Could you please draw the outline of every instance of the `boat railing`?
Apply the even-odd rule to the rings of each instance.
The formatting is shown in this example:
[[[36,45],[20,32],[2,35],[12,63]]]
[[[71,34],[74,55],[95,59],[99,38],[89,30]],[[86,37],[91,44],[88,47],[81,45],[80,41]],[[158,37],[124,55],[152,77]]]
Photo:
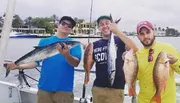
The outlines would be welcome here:
[[[179,103],[180,102],[180,100],[178,100],[178,97],[180,97],[180,83],[176,83],[176,86],[178,90],[177,91],[176,94],[177,94],[177,103]],[[129,97],[129,95],[125,93],[124,96],[127,96],[127,97],[131,98],[131,103],[137,103],[137,97],[136,96]],[[75,72],[82,72],[82,73],[85,72],[83,69],[77,69],[77,68],[75,68]],[[37,82],[39,81],[33,78],[32,77],[25,74],[25,76]],[[41,66],[39,66],[37,68],[35,68],[37,71],[40,72],[40,70],[38,68],[41,68]],[[5,60],[5,62],[12,62],[12,60]],[[90,71],[90,73],[93,73],[94,75],[95,71]],[[134,87],[135,91],[137,87],[137,84]],[[179,102],[178,101],[179,101]]]

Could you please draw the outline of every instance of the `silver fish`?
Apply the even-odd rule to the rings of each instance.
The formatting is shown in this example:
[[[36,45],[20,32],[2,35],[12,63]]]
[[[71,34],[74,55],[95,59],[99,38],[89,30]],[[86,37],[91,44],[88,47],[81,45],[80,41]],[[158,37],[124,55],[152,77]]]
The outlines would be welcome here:
[[[16,61],[15,62],[16,66],[17,65],[23,64],[36,61],[40,61],[47,58],[55,55],[59,53],[60,52],[56,49],[56,45],[59,43],[62,47],[63,49],[65,43],[69,48],[70,50],[73,47],[78,45],[79,44],[81,43],[78,41],[58,41],[60,42],[56,42],[48,45],[42,46],[36,46],[35,49],[26,54],[20,58]],[[6,69],[6,76],[4,77],[7,77],[9,75],[10,71],[7,67],[7,64],[4,64],[4,66]]]
[[[109,39],[108,40],[108,46],[107,44],[108,51],[107,49],[108,61],[107,59],[108,65],[107,63],[108,67],[108,74],[109,82],[112,87],[113,84],[115,79],[116,69],[116,62],[117,54],[116,53],[117,49],[116,51],[116,46],[114,38],[114,35],[111,31],[110,35],[111,34]],[[117,20],[114,22],[112,17],[110,13],[110,18],[112,23],[113,22],[117,24],[118,24],[121,19],[121,18],[118,20]]]
[[[108,48],[107,46],[108,50],[107,52],[108,58],[108,71],[109,81],[111,85],[112,86],[114,82],[115,78],[116,70],[116,57],[117,59],[116,49],[114,37],[114,34],[112,33],[109,39],[108,44]],[[115,50],[115,54],[114,52]]]

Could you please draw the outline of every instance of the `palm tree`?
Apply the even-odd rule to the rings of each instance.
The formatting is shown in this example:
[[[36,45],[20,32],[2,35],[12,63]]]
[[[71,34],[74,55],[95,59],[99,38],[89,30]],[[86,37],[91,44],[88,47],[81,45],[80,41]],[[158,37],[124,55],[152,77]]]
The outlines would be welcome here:
[[[32,17],[28,17],[29,30],[30,33],[31,31],[31,27]]]
[[[51,18],[53,22],[54,31],[53,29],[54,33],[55,32],[55,28],[57,28],[56,20],[57,22],[59,20],[58,15],[57,17],[54,13],[51,17]]]
[[[85,21],[84,19],[78,19],[78,22],[81,23]]]
[[[58,15],[57,17],[54,13],[51,17],[52,20],[55,28],[57,25],[56,26],[56,21],[58,21],[59,20]]]
[[[78,19],[76,16],[74,19],[77,23]]]
[[[27,25],[29,29],[29,34],[31,30],[32,22],[33,18],[30,16],[28,17],[24,20],[25,24],[26,25]]]

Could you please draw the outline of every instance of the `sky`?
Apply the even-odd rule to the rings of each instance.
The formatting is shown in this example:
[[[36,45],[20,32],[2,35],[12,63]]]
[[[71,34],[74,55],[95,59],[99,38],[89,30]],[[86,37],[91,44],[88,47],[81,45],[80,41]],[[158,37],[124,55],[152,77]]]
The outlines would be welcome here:
[[[90,14],[91,2],[93,1],[92,16],[92,21],[96,20],[99,16],[112,14],[112,18],[117,19],[122,18],[119,24],[118,25],[121,31],[136,31],[136,26],[140,21],[147,20],[151,22],[158,27],[160,27],[159,26],[163,28],[170,27],[174,28],[180,31],[180,0],[20,0],[16,0],[15,14],[17,14],[23,19],[24,19],[29,16],[34,17],[49,17],[55,14],[60,17],[66,15],[83,19],[87,21],[90,21]],[[0,16],[2,16],[6,10],[8,0],[0,0]]]

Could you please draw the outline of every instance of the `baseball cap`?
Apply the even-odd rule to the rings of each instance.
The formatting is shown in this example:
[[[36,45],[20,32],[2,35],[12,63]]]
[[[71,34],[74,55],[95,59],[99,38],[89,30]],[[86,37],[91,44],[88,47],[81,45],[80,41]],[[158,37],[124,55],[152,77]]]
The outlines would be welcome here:
[[[154,28],[152,24],[153,23],[151,23],[148,21],[141,21],[137,26],[137,35],[139,33],[142,27],[144,27],[150,30],[152,30],[150,29],[154,30]]]
[[[106,19],[111,20],[111,17],[106,15],[102,15],[104,16],[100,16],[97,20],[98,25],[100,21],[102,19]]]
[[[60,19],[59,23],[61,23],[61,21],[66,20],[70,21],[72,25],[72,29],[76,24],[76,21],[69,16],[64,16]]]

